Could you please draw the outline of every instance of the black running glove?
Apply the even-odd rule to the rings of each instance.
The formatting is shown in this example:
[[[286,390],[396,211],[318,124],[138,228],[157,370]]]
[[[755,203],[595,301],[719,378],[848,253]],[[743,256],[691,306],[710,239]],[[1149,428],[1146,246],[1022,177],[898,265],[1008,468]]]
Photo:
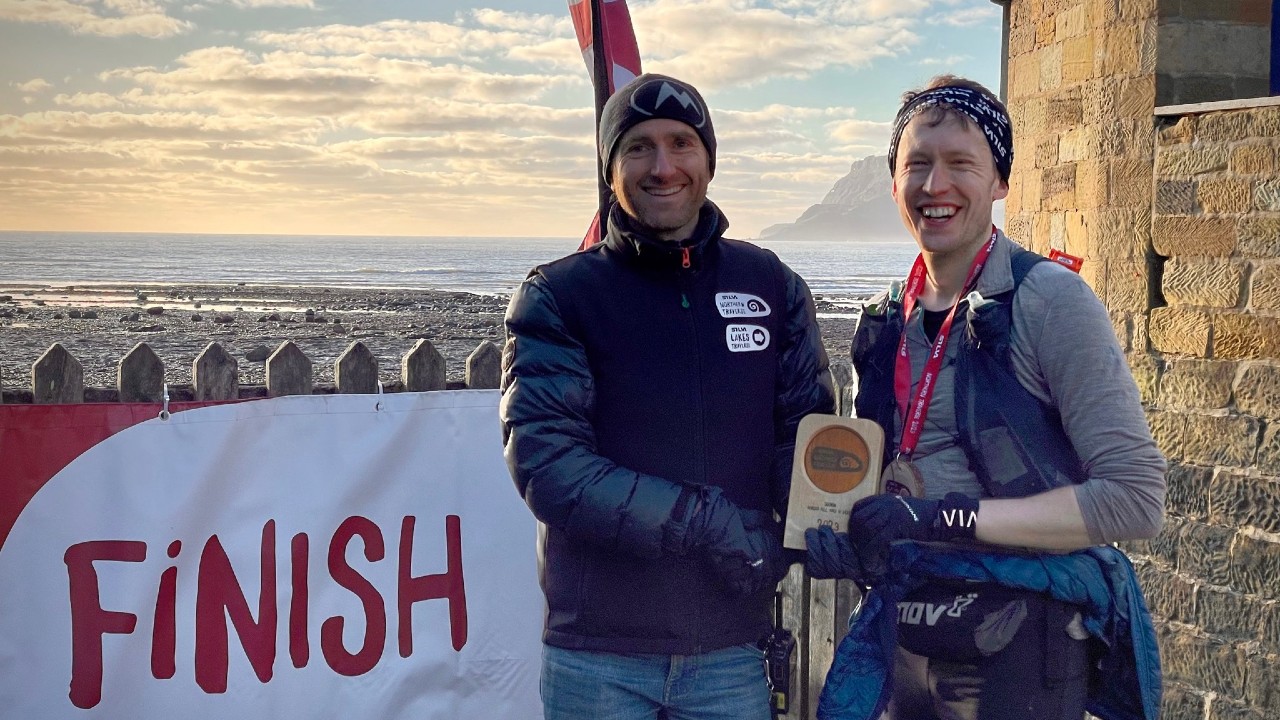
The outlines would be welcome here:
[[[718,487],[703,486],[688,493],[687,501],[693,508],[677,507],[675,512],[689,518],[683,534],[673,548],[677,553],[700,552],[704,554],[720,583],[734,596],[752,595],[775,587],[786,574],[792,558],[782,549],[780,524],[774,521],[771,514],[743,510],[729,501]],[[668,532],[669,547],[673,534]]]
[[[849,538],[869,579],[882,576],[886,571],[891,543],[900,540],[933,541],[946,541],[974,538],[978,500],[959,493],[949,493],[941,501],[909,497],[886,493],[872,496],[859,501],[852,508],[849,521]]]

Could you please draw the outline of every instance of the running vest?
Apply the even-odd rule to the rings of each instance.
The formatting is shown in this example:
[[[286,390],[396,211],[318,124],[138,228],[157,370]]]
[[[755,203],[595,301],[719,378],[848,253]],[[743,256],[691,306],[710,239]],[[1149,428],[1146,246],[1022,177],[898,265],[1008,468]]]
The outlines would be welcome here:
[[[1087,476],[1063,428],[1057,409],[1033,396],[1016,380],[1010,353],[1013,296],[1031,268],[1047,258],[1015,246],[1011,255],[1013,289],[992,297],[975,310],[962,298],[963,328],[951,341],[958,343],[954,395],[960,445],[987,495],[994,497],[1024,497],[1057,487],[1084,482]],[[895,358],[904,323],[900,299],[888,298],[881,304],[864,308],[850,349],[858,383],[854,404],[856,417],[872,419],[886,429],[884,464],[895,458],[899,439],[894,431],[898,410],[894,394]]]

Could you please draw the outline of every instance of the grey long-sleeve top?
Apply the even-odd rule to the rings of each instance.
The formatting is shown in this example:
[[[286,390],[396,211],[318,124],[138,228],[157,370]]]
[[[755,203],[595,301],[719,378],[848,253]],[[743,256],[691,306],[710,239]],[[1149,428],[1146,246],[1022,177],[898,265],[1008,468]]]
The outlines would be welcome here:
[[[1015,295],[1012,311],[1012,366],[1021,385],[1040,400],[1054,405],[1089,479],[1074,488],[1091,541],[1098,543],[1153,537],[1163,523],[1166,463],[1150,434],[1136,386],[1104,306],[1080,276],[1054,262],[1040,262],[1027,274]],[[983,491],[958,441],[953,394],[957,342],[949,342],[945,361],[930,405],[924,430],[913,460],[926,479],[926,494],[934,499],[954,491],[981,498]],[[1002,235],[975,288],[986,298],[1013,288],[1010,266],[1011,240]],[[907,325],[914,380],[918,382],[930,345],[921,325],[923,310],[917,308]],[[900,417],[895,432],[901,433]]]

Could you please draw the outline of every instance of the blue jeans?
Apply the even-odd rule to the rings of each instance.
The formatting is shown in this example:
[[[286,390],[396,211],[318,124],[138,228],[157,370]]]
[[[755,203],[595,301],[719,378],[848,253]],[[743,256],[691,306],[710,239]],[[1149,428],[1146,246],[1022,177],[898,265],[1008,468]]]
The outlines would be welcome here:
[[[622,654],[565,649],[544,644],[541,686],[545,720],[771,720],[763,651],[753,644],[745,644],[697,655]]]

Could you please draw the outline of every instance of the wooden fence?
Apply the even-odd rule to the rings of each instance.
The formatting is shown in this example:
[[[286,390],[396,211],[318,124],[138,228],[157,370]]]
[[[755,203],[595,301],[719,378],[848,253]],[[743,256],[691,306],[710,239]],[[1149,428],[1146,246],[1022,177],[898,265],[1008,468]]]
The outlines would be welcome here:
[[[0,402],[51,404],[91,402],[163,402],[166,391],[172,401],[216,401],[307,394],[435,391],[447,389],[491,389],[499,386],[501,352],[493,342],[485,340],[467,357],[463,382],[446,382],[445,361],[429,340],[421,339],[402,357],[399,379],[380,384],[378,360],[362,342],[355,341],[335,360],[333,385],[317,386],[313,381],[313,363],[292,341],[284,341],[266,360],[264,386],[240,385],[238,362],[216,342],[207,346],[193,361],[190,384],[166,384],[164,364],[146,343],[139,343],[118,363],[116,388],[84,387],[82,364],[60,344],[55,343],[32,365],[30,389],[0,387]],[[778,588],[784,626],[793,632],[797,642],[792,661],[791,705],[786,720],[810,720],[816,717],[817,700],[836,646],[846,631],[846,623],[860,596],[851,581],[814,580],[806,576],[800,566],[794,566]],[[840,413],[848,415],[851,407],[851,373],[848,366],[832,367]]]
[[[305,394],[366,393],[455,389],[491,389],[499,386],[501,352],[492,341],[482,341],[467,359],[463,382],[446,382],[444,358],[429,340],[421,339],[402,357],[399,379],[380,386],[378,360],[362,342],[354,342],[335,360],[333,385],[317,386],[313,380],[313,362],[291,341],[284,341],[265,361],[265,384],[260,386],[241,386],[237,360],[216,342],[209,344],[193,361],[190,384],[167,384],[171,400],[219,401]],[[9,388],[4,378],[0,378],[0,403],[7,395],[10,402],[45,404],[92,402],[162,402],[166,387],[165,368],[158,355],[145,343],[139,343],[118,363],[116,388],[85,388],[81,363],[59,343],[55,343],[32,365],[30,389]]]

